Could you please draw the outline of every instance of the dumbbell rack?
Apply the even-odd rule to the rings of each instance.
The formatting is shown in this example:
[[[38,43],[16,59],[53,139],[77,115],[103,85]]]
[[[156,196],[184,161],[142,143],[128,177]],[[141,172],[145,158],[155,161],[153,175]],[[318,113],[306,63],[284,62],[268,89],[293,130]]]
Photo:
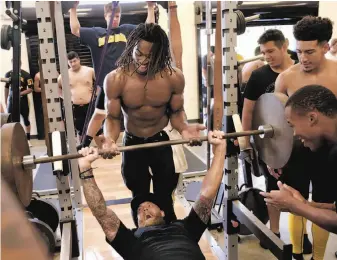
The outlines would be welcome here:
[[[47,112],[48,118],[47,128],[49,129],[48,135],[49,139],[48,156],[65,154],[68,153],[67,144],[67,140],[69,145],[69,152],[76,153],[75,134],[71,102],[71,95],[69,87],[62,88],[64,99],[65,115],[72,120],[66,120],[67,132],[67,137],[61,115],[61,110],[57,79],[58,77],[55,49],[54,25],[56,30],[58,51],[60,68],[62,76],[62,86],[69,86],[69,82],[65,40],[64,23],[61,2],[52,2],[40,1],[36,3],[36,12],[39,42],[40,66],[41,81],[43,85],[42,92],[42,100]],[[82,259],[83,242],[82,233],[82,224],[83,220],[81,192],[77,159],[58,163],[53,163],[53,171],[57,185],[58,195],[58,199],[60,206],[60,224],[62,236],[61,241],[61,257],[77,259]],[[71,194],[69,173],[71,173],[72,181],[74,188],[74,206]],[[54,12],[51,11],[54,6]]]

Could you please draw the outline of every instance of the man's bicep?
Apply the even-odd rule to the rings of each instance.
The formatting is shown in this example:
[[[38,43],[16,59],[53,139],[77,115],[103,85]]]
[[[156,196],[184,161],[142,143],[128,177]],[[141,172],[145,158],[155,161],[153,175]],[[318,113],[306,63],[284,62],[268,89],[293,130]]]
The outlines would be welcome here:
[[[244,94],[244,98],[246,98],[250,100],[256,100],[260,97],[259,96],[263,94],[263,93],[261,90],[263,86],[260,86],[260,84],[258,80],[257,81],[258,76],[253,72],[250,77],[245,87]]]
[[[180,94],[173,94],[170,101],[170,108],[172,113],[176,113],[183,110],[184,108],[184,97],[182,93]]]
[[[275,82],[275,92],[279,92],[285,94],[287,94],[287,89],[286,78],[282,72],[277,78]]]
[[[193,205],[193,207],[189,214],[184,220],[184,226],[185,228],[193,239],[197,242],[199,241],[202,235],[206,229],[207,227],[207,223],[204,223],[200,218],[196,212]]]
[[[106,236],[109,241],[113,241],[115,238],[121,222],[117,215],[110,209],[108,207],[105,215],[101,217],[97,217],[97,219],[103,230]]]
[[[107,236],[106,238],[106,242],[114,248],[119,255],[125,259],[132,259],[133,247],[137,242],[136,238],[131,230],[126,228],[124,224],[121,221],[120,224],[114,239],[113,240],[109,240]]]
[[[114,119],[120,119],[121,111],[121,103],[119,98],[117,98],[107,99],[106,97],[105,102],[105,108],[107,112],[108,116]]]

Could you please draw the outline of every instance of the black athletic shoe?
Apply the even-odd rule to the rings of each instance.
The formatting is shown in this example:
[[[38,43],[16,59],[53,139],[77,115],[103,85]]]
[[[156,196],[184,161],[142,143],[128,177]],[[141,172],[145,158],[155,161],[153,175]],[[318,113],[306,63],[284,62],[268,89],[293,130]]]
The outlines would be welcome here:
[[[303,241],[303,254],[312,254],[312,244],[309,239],[308,236],[308,234],[304,234]]]
[[[268,249],[268,246],[263,243],[265,242],[260,241],[260,246],[265,249]],[[276,236],[280,238],[280,233],[274,233]]]
[[[295,253],[292,254],[294,259],[297,260],[304,260],[303,254],[293,254]]]
[[[337,250],[335,253],[335,257],[337,258]]]

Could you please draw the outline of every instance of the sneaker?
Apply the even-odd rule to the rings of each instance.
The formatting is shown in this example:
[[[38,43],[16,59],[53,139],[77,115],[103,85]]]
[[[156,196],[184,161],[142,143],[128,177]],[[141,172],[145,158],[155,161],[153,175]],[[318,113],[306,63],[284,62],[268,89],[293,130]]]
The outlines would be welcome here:
[[[29,147],[33,147],[33,146],[30,141],[29,139],[28,142]]]
[[[304,234],[303,241],[303,254],[312,254],[312,244],[309,239],[308,236],[308,234]]]
[[[303,254],[295,254],[293,253],[292,255],[295,260],[304,260]]]
[[[265,249],[268,249],[268,246],[263,243],[265,242],[260,241],[260,246]],[[279,238],[280,238],[280,233],[273,233]]]

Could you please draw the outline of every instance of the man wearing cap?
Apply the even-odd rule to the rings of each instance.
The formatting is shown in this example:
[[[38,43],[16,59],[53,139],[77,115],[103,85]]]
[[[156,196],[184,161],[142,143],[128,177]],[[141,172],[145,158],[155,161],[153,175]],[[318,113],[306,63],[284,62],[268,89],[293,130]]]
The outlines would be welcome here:
[[[157,197],[150,193],[133,199],[131,203],[132,210],[137,211],[138,229],[128,229],[113,211],[106,206],[103,196],[95,181],[91,165],[91,163],[99,157],[98,150],[92,147],[86,147],[78,152],[85,157],[79,158],[80,176],[82,180],[84,194],[88,205],[102,228],[106,236],[106,241],[125,259],[156,259],[165,260],[169,259],[182,260],[190,259],[197,260],[205,259],[199,247],[198,242],[206,228],[210,218],[212,205],[222,180],[226,151],[226,140],[220,138],[225,134],[220,131],[208,132],[208,141],[214,146],[214,157],[211,166],[203,180],[200,193],[189,214],[185,219],[176,221],[166,224],[164,220],[165,213],[161,208],[161,202]]]

